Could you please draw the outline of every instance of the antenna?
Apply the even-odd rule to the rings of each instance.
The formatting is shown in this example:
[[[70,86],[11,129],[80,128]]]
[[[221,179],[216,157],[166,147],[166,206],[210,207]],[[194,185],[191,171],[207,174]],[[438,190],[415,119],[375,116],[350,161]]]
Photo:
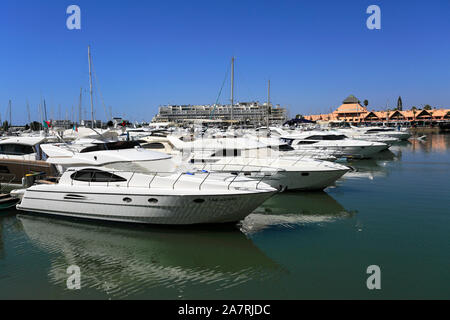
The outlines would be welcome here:
[[[233,115],[234,97],[234,57],[232,57],[231,62],[231,125],[232,123],[233,119]]]
[[[12,103],[10,99],[9,102],[9,121],[10,119],[9,123],[9,127],[13,126],[12,125],[12,109],[11,105]]]
[[[92,67],[91,66],[92,62],[90,50],[90,46],[88,46],[88,51],[89,69],[90,88],[90,94],[91,112],[91,119],[92,123],[91,124],[91,128],[94,128],[94,117],[93,105],[93,101],[92,82],[92,70],[91,72]]]
[[[78,123],[80,125],[81,125],[82,115],[82,88],[80,88],[79,105]]]
[[[47,115],[46,103],[45,98],[43,101],[44,105],[43,103],[44,109],[44,121],[47,121],[48,120]]]
[[[270,103],[270,78],[268,81],[268,94],[267,111],[267,130],[269,127],[269,119],[271,106]]]

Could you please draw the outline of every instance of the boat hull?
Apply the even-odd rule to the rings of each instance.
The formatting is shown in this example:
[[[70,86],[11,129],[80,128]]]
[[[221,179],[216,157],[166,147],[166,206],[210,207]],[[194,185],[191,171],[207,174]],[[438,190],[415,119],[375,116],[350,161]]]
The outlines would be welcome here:
[[[149,193],[145,194],[135,192],[131,188],[125,193],[106,193],[93,191],[91,192],[78,192],[74,190],[63,190],[41,191],[28,189],[22,199],[21,203],[16,206],[18,210],[35,212],[61,216],[102,220],[138,223],[176,225],[237,222],[243,219],[267,199],[275,193],[275,191],[267,191],[254,193],[213,195],[192,194],[188,195],[177,195]]]
[[[380,145],[364,146],[335,146],[331,145],[323,146],[303,146],[295,148],[298,150],[316,150],[317,153],[320,153],[322,151],[327,151],[337,157],[341,157],[364,158],[370,158],[371,156],[389,148],[389,145],[385,144]]]
[[[332,185],[347,172],[350,170],[348,169],[344,169],[342,170],[318,171],[280,171],[270,176],[264,177],[262,181],[272,187],[282,191],[290,190],[291,191],[320,191]],[[261,173],[253,173],[251,176],[258,180],[262,178]]]

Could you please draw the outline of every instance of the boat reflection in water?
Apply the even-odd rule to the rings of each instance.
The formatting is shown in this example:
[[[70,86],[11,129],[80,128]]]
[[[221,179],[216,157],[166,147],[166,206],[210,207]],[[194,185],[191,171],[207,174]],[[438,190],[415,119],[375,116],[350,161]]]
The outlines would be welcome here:
[[[337,219],[352,217],[356,212],[347,210],[326,192],[285,192],[276,194],[267,200],[242,222],[241,229],[244,233],[254,233],[270,227],[285,228],[292,228],[299,225],[314,223],[332,222]]]
[[[175,291],[180,299],[192,287],[202,288],[206,291],[226,289],[249,281],[267,279],[277,274],[281,269],[261,251],[243,234],[234,226],[223,227],[209,226],[201,228],[165,228],[161,227],[97,224],[21,214],[18,218],[23,226],[26,235],[36,244],[54,257],[51,262],[49,282],[65,288],[68,275],[66,271],[69,265],[78,265],[82,273],[82,289],[90,288],[115,297],[139,297],[139,294],[152,295],[152,289],[156,289],[154,298],[173,297]]]
[[[402,150],[396,150],[393,152],[390,150],[386,150],[382,152],[370,159],[357,160],[348,162],[348,165],[355,169],[351,171],[344,175],[343,179],[368,179],[372,180],[376,178],[382,177],[386,177],[389,173],[388,168],[389,163],[395,162],[400,160],[402,156]]]

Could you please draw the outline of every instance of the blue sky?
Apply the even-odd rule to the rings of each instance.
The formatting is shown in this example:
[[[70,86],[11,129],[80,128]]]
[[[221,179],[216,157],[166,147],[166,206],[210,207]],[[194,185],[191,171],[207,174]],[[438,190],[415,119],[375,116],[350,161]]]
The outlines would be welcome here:
[[[271,102],[288,107],[291,115],[329,112],[338,106],[347,95],[354,94],[361,100],[369,99],[369,109],[384,109],[387,105],[394,106],[400,94],[406,107],[428,104],[440,107],[450,107],[450,0],[414,1],[367,1],[363,0],[333,1],[260,1],[246,0],[210,1],[64,0],[3,0],[0,12],[0,115],[5,119],[8,101],[12,100],[12,119],[15,124],[27,122],[26,105],[28,99],[33,120],[38,118],[38,105],[42,95],[46,100],[49,117],[71,117],[73,106],[77,111],[80,88],[84,90],[83,106],[89,112],[87,45],[91,45],[97,83],[95,103],[96,118],[106,119],[105,108],[111,106],[114,115],[141,121],[150,121],[162,104],[211,104],[216,100],[232,56],[236,56],[235,73],[235,96],[237,101],[266,100],[268,78],[271,82]],[[81,9],[81,30],[67,30],[66,25],[66,7],[76,3]],[[370,30],[366,28],[367,8],[371,3],[381,7],[381,30]],[[229,102],[230,90],[227,80],[219,102]]]

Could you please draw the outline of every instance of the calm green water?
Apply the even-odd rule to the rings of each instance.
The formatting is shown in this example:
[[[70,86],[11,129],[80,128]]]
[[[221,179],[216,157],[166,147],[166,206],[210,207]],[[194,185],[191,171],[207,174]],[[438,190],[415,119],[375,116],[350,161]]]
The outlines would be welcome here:
[[[359,170],[347,175],[333,187],[321,193],[287,193],[276,195],[259,208],[239,227],[164,228],[156,227],[84,223],[18,214],[14,211],[0,212],[0,299],[22,298],[29,299],[310,299],[404,299],[431,298],[450,299],[450,135],[427,135],[427,140],[402,143],[379,155],[377,159],[355,161],[350,164]],[[378,265],[381,269],[381,290],[368,290],[366,286],[366,270],[369,265]],[[81,290],[71,291],[66,288],[67,267],[74,264],[81,268]]]

